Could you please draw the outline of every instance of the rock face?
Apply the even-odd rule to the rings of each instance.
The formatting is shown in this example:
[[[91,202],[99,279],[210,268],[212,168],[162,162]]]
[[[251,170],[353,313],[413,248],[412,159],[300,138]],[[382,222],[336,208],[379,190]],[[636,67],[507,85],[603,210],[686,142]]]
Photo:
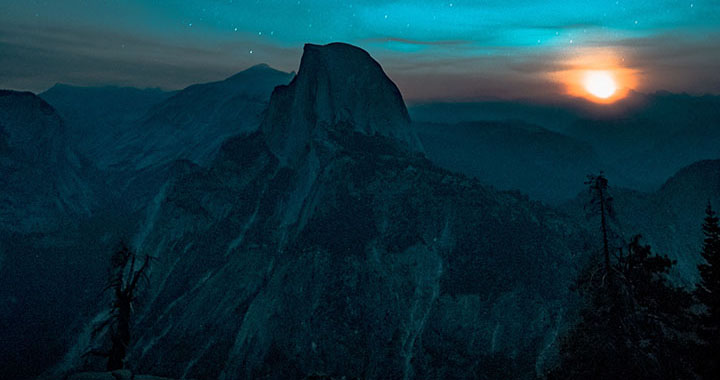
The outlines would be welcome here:
[[[89,165],[69,147],[66,131],[62,121],[53,108],[41,99],[31,93],[0,90],[0,230],[19,232],[47,232],[57,230],[63,222],[79,215],[87,215],[93,203],[91,188],[80,175]]]
[[[355,132],[370,136],[378,135],[393,138],[410,151],[422,151],[420,141],[412,130],[407,110],[399,91],[392,81],[386,76],[380,65],[363,50],[347,44],[335,43],[324,46],[306,44],[298,75],[289,86],[277,87],[273,93],[269,110],[262,127],[269,149],[284,163],[298,161],[303,155],[308,141],[322,137],[328,127],[341,125]]]
[[[398,91],[367,53],[345,44],[306,47],[299,74],[289,86],[276,89],[261,131],[227,140],[209,168],[197,167],[177,179],[156,198],[135,244],[141,253],[156,256],[148,291],[141,298],[129,360],[138,372],[181,378],[299,378],[314,375],[378,378],[533,377],[548,356],[563,317],[570,279],[574,276],[573,255],[582,251],[582,235],[571,223],[544,206],[515,193],[501,193],[469,179],[434,166],[421,154]]]
[[[233,135],[257,131],[271,93],[276,86],[288,83],[294,74],[275,70],[266,65],[257,65],[222,81],[195,85],[186,88],[154,107],[128,131],[120,135],[117,155],[113,160],[115,166],[124,167],[140,170],[160,165],[166,165],[174,160],[183,159],[199,164],[210,163],[224,140]]]

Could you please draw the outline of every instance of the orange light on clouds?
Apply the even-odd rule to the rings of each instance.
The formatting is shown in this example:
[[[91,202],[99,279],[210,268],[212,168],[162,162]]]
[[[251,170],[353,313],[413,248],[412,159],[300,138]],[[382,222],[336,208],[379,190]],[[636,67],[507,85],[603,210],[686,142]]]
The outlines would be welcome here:
[[[615,54],[605,51],[600,52],[585,52],[579,53],[577,58],[571,59],[567,64],[567,69],[557,72],[553,75],[555,79],[565,86],[568,95],[583,98],[596,103],[605,104],[613,103],[626,97],[636,86],[637,73],[633,70],[621,66],[622,61]]]

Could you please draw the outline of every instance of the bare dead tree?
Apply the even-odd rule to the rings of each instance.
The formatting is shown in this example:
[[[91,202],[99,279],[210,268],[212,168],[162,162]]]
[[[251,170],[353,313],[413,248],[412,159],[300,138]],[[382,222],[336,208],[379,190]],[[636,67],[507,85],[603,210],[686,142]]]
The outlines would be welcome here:
[[[133,304],[135,300],[139,282],[142,279],[148,281],[147,273],[152,256],[145,256],[140,265],[136,254],[125,243],[121,243],[119,249],[111,256],[111,265],[108,283],[102,292],[113,291],[113,299],[109,317],[94,329],[93,334],[95,336],[104,331],[108,330],[111,344],[109,350],[105,351],[95,349],[85,354],[107,357],[107,370],[111,371],[124,368],[127,352],[131,339],[131,318],[133,311]]]

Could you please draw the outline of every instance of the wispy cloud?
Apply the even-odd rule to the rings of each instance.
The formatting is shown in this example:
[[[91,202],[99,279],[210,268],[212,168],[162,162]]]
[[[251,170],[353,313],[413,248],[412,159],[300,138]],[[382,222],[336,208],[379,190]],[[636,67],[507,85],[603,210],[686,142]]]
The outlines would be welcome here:
[[[367,43],[380,43],[395,42],[399,43],[412,45],[433,46],[467,45],[472,43],[472,41],[462,40],[415,40],[406,38],[394,37],[377,37],[375,38],[370,38],[362,40],[362,42]]]
[[[257,63],[269,62],[281,69],[291,70],[295,68],[302,48],[292,49],[241,41],[221,41],[209,46],[201,41],[177,41],[102,30],[82,30],[66,27],[31,28],[21,25],[4,24],[0,26],[0,88],[12,88],[39,92],[58,82],[86,85],[99,85],[110,84],[143,87],[160,87],[170,89],[178,89],[194,83],[221,79]]]

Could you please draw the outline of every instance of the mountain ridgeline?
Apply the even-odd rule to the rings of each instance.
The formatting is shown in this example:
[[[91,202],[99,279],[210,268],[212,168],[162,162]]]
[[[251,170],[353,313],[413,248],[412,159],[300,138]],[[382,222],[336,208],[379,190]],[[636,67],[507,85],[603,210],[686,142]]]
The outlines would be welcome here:
[[[502,103],[419,105],[408,111],[399,90],[368,52],[348,44],[305,45],[297,75],[258,65],[218,82],[194,85],[175,92],[110,87],[92,88],[57,85],[41,95],[0,91],[0,300],[8,306],[0,312],[0,378],[59,378],[78,371],[105,370],[104,358],[87,355],[115,335],[101,332],[114,301],[102,290],[114,246],[123,239],[138,258],[147,258],[127,333],[126,366],[134,372],[174,378],[223,379],[254,378],[437,378],[532,379],[545,374],[557,361],[560,338],[577,319],[578,297],[570,288],[603,244],[597,224],[587,218],[585,175],[605,170],[613,185],[615,238],[622,243],[638,232],[658,251],[678,261],[670,275],[673,283],[696,284],[703,236],[700,226],[707,201],[720,204],[720,156],[710,149],[715,140],[715,98],[659,94],[634,100],[636,111],[599,117],[578,109]],[[697,118],[685,121],[689,105],[698,108]],[[666,101],[678,115],[667,115]]]
[[[543,105],[514,102],[491,101],[471,103],[416,104],[409,109],[415,123],[420,123],[421,140],[430,140],[425,147],[429,157],[445,168],[475,177],[506,190],[517,189],[545,202],[559,204],[576,197],[582,184],[577,178],[585,176],[588,169],[602,168],[617,186],[648,192],[655,191],[675,172],[700,160],[717,159],[720,142],[720,96],[695,96],[659,92],[654,94],[631,93],[629,97],[616,104],[599,106],[582,101]],[[493,151],[492,155],[478,152]],[[446,146],[453,146],[450,153]]]

